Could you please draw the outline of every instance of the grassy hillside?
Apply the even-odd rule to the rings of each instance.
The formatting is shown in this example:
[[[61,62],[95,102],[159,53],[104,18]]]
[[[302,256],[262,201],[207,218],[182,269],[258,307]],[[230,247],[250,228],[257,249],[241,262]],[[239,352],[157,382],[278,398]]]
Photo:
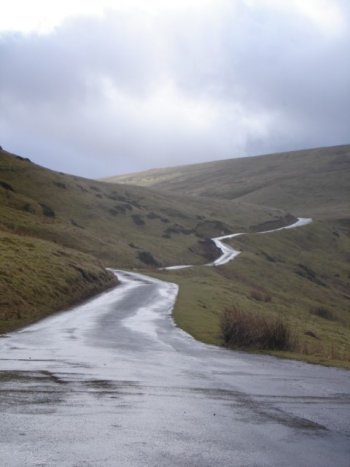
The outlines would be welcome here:
[[[41,167],[22,157],[13,155],[5,151],[0,151],[0,288],[1,292],[0,311],[0,331],[15,328],[71,304],[111,285],[114,279],[111,274],[105,272],[102,266],[133,267],[151,267],[189,261],[197,265],[215,257],[217,251],[205,238],[235,229],[247,228],[257,220],[263,222],[268,220],[286,222],[285,212],[274,209],[270,210],[229,201],[223,203],[212,200],[194,200],[176,196],[164,195],[148,189],[108,184],[55,172]]]
[[[311,216],[319,218],[337,218],[350,216],[350,145],[333,147],[245,158],[232,159],[228,160],[163,169],[159,169],[117,177],[112,177],[107,181],[113,181],[151,187],[176,193],[180,192],[192,195],[243,201],[258,205],[270,206],[288,210],[301,216]]]
[[[294,230],[287,230],[265,235],[253,234],[239,237],[232,242],[236,248],[242,251],[239,257],[223,267],[212,268],[204,267],[163,273],[162,277],[180,284],[180,292],[174,315],[177,324],[198,339],[208,343],[222,345],[224,341],[220,328],[220,316],[225,309],[235,306],[245,313],[255,312],[267,318],[281,318],[291,329],[293,336],[293,345],[289,352],[267,352],[274,354],[314,362],[350,368],[350,221],[335,222],[319,222]]]
[[[285,212],[277,209],[264,209],[247,204],[188,198],[173,195],[169,196],[152,190],[136,187],[110,184],[67,175],[42,168],[29,161],[2,151],[0,155],[0,228],[14,233],[42,238],[96,256],[109,265],[118,265],[122,267],[144,266],[145,262],[139,256],[143,251],[150,252],[158,263],[163,265],[185,260],[201,264],[205,255],[205,246],[201,252],[200,240],[224,232],[230,232],[234,229],[245,229],[257,222],[283,219]]]

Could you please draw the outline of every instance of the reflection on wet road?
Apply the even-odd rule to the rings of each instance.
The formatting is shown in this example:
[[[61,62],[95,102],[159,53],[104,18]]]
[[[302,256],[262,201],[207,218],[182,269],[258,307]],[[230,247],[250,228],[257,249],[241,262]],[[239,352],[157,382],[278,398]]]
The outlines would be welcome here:
[[[349,466],[350,450],[350,372],[231,351],[201,344],[174,326],[170,315],[177,293],[178,286],[137,274],[118,271],[122,285],[73,310],[52,317],[0,340],[0,453],[2,466],[48,465],[81,466]]]

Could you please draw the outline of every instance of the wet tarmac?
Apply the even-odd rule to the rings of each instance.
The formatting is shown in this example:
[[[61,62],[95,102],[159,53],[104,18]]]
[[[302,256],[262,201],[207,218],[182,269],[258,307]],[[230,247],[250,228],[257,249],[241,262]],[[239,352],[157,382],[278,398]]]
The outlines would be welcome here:
[[[177,286],[136,274],[117,271],[123,284],[83,305],[0,339],[0,466],[225,466],[331,466],[350,466],[350,372],[342,370],[229,351],[197,342],[174,325],[170,315],[177,293]]]

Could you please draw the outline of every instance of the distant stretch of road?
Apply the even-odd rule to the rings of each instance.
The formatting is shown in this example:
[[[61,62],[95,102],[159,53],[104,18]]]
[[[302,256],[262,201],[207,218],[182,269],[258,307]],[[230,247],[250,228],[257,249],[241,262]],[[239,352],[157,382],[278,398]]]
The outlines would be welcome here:
[[[213,262],[208,264],[207,266],[220,266],[225,264],[231,261],[238,256],[241,252],[237,250],[223,242],[223,240],[231,239],[238,236],[247,235],[244,233],[233,233],[235,234],[226,235],[218,237],[212,239],[217,247],[222,251],[222,255]],[[298,218],[298,220],[294,223],[286,226],[271,230],[256,233],[259,234],[264,234],[276,232],[281,230],[298,228],[309,224],[312,222],[312,218]]]
[[[0,339],[0,466],[201,466],[253,466],[348,467],[350,455],[350,375],[348,371],[230,351],[197,342],[173,324],[171,313],[178,291],[177,285],[135,273],[115,271],[121,281],[120,286],[74,309],[54,316]]]
[[[211,263],[205,264],[205,266],[221,266],[228,263],[238,256],[241,252],[228,245],[223,241],[239,236],[246,235],[246,233],[235,233],[232,234],[216,237],[212,239],[212,240],[221,252],[221,254],[215,261]],[[256,233],[257,235],[262,234],[273,233],[281,230],[298,228],[312,223],[312,218],[298,218],[296,222],[292,224],[286,226],[271,230]],[[161,268],[161,270],[177,270],[194,267],[192,265],[177,265]]]

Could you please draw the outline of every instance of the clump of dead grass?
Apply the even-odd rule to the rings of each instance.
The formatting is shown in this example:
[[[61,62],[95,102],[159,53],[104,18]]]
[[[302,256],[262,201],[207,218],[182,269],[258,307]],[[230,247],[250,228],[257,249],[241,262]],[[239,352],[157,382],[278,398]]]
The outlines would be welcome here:
[[[235,307],[224,310],[221,317],[221,330],[225,343],[230,347],[246,349],[273,350],[291,350],[293,346],[293,339],[288,325],[280,319],[264,316],[255,313],[243,311]]]

